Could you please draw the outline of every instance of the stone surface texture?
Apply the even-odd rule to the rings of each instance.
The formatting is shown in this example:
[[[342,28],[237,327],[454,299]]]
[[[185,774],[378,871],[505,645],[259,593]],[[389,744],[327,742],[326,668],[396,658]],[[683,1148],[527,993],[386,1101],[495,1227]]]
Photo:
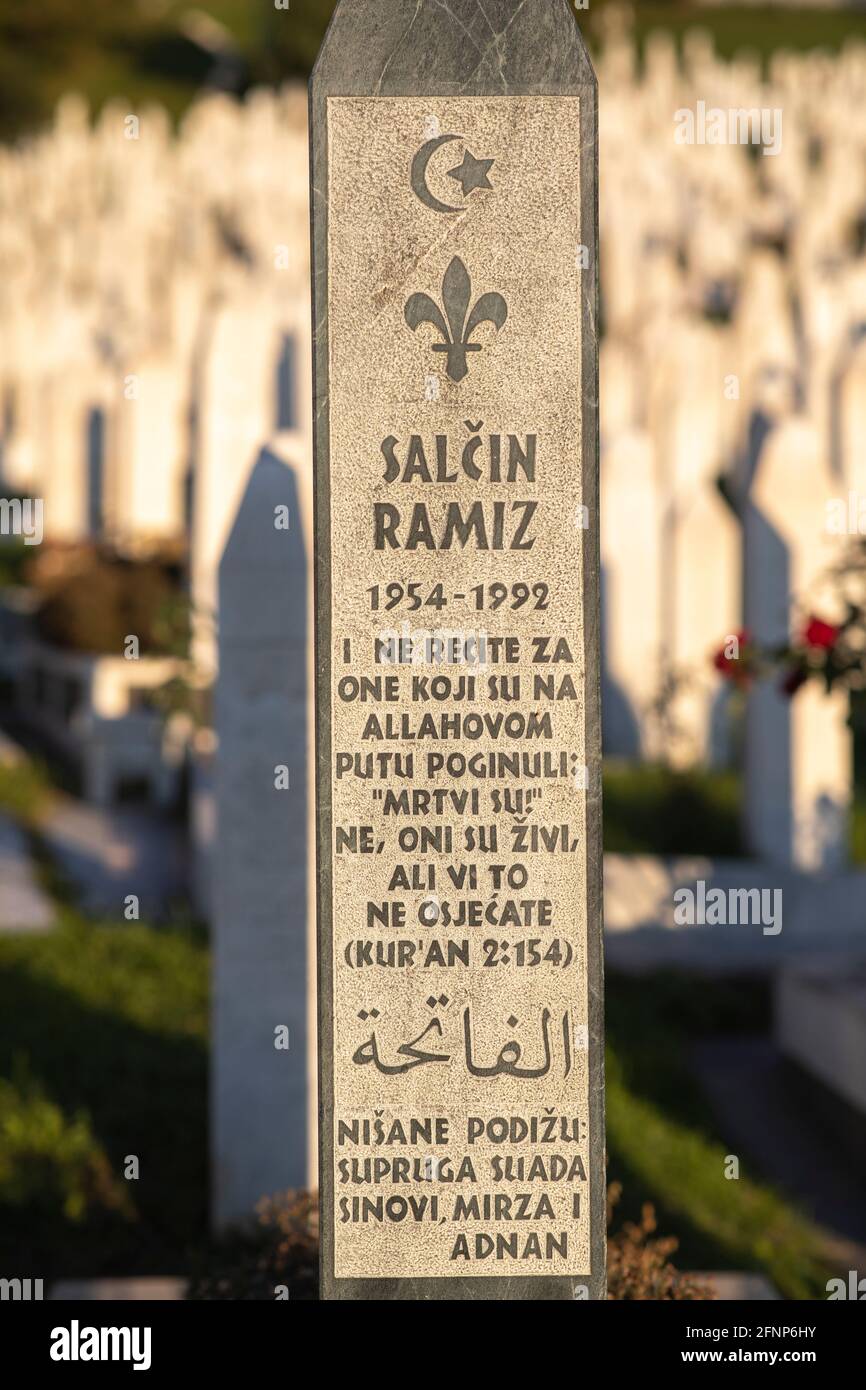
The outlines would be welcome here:
[[[311,82],[314,275],[317,611],[322,1292],[330,1299],[604,1298],[604,1239],[598,578],[596,266],[596,86],[580,34],[566,0],[464,0],[449,6],[429,0],[355,0],[338,6]],[[423,891],[387,892],[393,864],[436,868],[439,895],[491,898],[484,857],[455,848],[420,855],[394,849],[397,821],[387,822],[368,782],[335,774],[337,753],[418,752],[411,788],[459,787],[448,775],[431,782],[425,751],[487,753],[504,747],[491,736],[415,745],[402,727],[384,743],[365,741],[368,716],[420,719],[432,707],[409,697],[411,669],[399,669],[399,704],[350,703],[337,695],[341,675],[380,677],[396,670],[375,660],[375,638],[420,629],[521,637],[516,664],[474,672],[486,695],[432,706],[433,717],[503,712],[486,696],[488,673],[519,675],[525,686],[515,711],[535,711],[530,636],[552,632],[570,644],[576,699],[541,704],[555,719],[551,744],[588,772],[588,790],[572,777],[545,783],[543,823],[569,822],[576,836],[574,853],[531,856],[531,896],[553,900],[559,935],[575,943],[572,969],[485,971],[478,930],[470,968],[350,971],[344,962],[356,936],[368,934],[366,903],[400,898],[408,910],[406,936],[461,937],[460,930],[417,931]],[[411,1225],[346,1220],[341,1200],[402,1193],[399,1186],[340,1186],[337,1158],[382,1156],[373,1146],[335,1150],[340,1122],[434,1116],[450,1124],[449,1159],[471,1152],[481,1175],[497,1154],[536,1154],[539,1147],[499,1148],[486,1136],[471,1151],[466,1139],[469,1116],[538,1115],[581,1116],[585,1183],[537,1185],[555,1202],[552,1229],[568,1228],[568,1251],[534,1261],[455,1258],[455,1235],[520,1230],[516,1222],[436,1220]],[[413,506],[422,502],[440,536],[447,504],[483,505],[490,528],[496,500],[509,518],[516,497],[537,504],[531,551],[494,543],[376,548],[375,503],[396,505],[404,543]],[[447,437],[452,453],[447,487],[387,479],[382,444],[414,435]],[[449,275],[470,279],[469,312],[480,299],[485,312],[462,362],[417,310],[422,295],[448,311]],[[525,1070],[541,1055],[538,1020],[546,1011],[563,1052],[531,1081],[515,1067],[482,1078],[468,1066],[469,1057],[493,1059],[517,1022]],[[548,612],[475,611],[464,598],[476,584],[542,581],[550,588]],[[424,1046],[448,1053],[445,1065],[408,1067],[397,1075],[358,1062],[364,1043],[377,1028],[387,1055],[426,1027]],[[537,435],[537,472],[530,481],[490,478],[487,439]],[[415,581],[424,595],[442,582],[449,606],[438,611],[371,613],[370,588]],[[369,823],[389,847],[381,857],[334,853],[335,828]],[[479,893],[446,891],[446,868],[463,860],[479,864]],[[432,1181],[401,1190],[451,1210],[457,1185]],[[474,432],[482,439],[480,479],[460,470],[460,455]],[[507,814],[490,815],[479,818],[496,821],[505,864],[512,864]],[[417,674],[466,676],[471,667],[425,665]],[[480,1198],[496,1186],[487,1175],[462,1192]],[[499,1188],[513,1197],[522,1184],[513,1179]],[[582,1212],[573,1216],[572,1192],[581,1194]],[[543,746],[515,741],[511,753]]]

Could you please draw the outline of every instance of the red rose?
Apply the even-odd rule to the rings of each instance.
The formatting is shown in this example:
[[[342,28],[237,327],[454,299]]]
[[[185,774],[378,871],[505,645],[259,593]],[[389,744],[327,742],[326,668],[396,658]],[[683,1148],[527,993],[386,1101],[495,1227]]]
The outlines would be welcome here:
[[[820,650],[829,650],[835,645],[841,630],[838,626],[830,624],[818,618],[813,616],[808,623],[803,634],[803,639],[808,647]]]

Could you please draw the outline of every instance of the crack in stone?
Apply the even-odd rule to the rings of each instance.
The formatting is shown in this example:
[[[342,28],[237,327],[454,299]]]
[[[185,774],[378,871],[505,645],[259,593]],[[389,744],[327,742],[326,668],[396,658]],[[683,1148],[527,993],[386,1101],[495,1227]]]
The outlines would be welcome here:
[[[484,7],[481,0],[476,0],[477,5],[484,19],[491,34],[496,38],[496,33]]]
[[[470,41],[478,56],[474,70],[463,84],[457,89],[460,94],[474,82],[491,49],[495,50],[499,77],[504,93],[508,92],[508,83],[504,69],[505,56],[502,46],[506,34],[525,6],[528,0],[523,0],[500,33],[496,32],[481,0],[476,0],[477,7],[491,35],[491,41],[482,51],[478,46],[470,31],[460,18],[450,7],[446,0],[434,0],[435,4],[449,15]]]
[[[504,87],[507,91],[507,82],[504,71],[504,56],[502,48],[502,42],[508,29],[523,7],[525,0],[521,4],[504,29],[497,34],[489,20],[480,0],[477,0],[478,7],[482,14],[494,39],[484,51],[479,62],[479,66],[483,63],[491,48],[495,49],[499,75]]]
[[[440,235],[428,244],[400,279],[392,282],[390,286],[383,287],[383,291],[387,296],[382,308],[373,314],[371,321],[374,325],[390,310],[393,303],[407,294],[410,283],[419,273],[452,238],[457,230],[467,219],[472,208],[468,205],[447,227],[443,227]]]
[[[484,8],[481,0],[476,0],[477,7],[482,15],[492,36],[492,40],[480,54],[476,69],[467,81],[459,89],[464,92],[473,82],[491,50],[495,50],[499,76],[502,86],[503,92],[508,93],[508,82],[504,69],[505,54],[502,46],[508,32],[525,7],[527,0],[522,0],[502,31],[496,33]]]
[[[479,52],[478,46],[470,31],[460,18],[450,7],[446,0],[434,0],[435,5],[442,9],[457,23],[469,40],[476,52]]]
[[[522,0],[522,2],[514,13],[503,31],[500,37],[504,37],[525,6],[528,0]]]
[[[375,89],[375,95],[381,95],[382,87],[387,72],[398,52],[404,44],[416,22],[425,0],[416,0],[416,10],[406,29],[393,49],[382,70]]]

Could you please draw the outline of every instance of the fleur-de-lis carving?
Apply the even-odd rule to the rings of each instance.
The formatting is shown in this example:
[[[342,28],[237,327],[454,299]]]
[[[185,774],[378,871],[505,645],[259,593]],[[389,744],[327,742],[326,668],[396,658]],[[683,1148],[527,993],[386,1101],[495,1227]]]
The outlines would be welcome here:
[[[442,336],[443,342],[433,344],[433,352],[448,353],[447,374],[454,382],[460,382],[468,373],[467,353],[481,351],[483,345],[471,342],[473,334],[482,323],[489,322],[499,331],[506,321],[509,312],[505,299],[498,292],[488,292],[481,296],[470,313],[469,308],[472,295],[471,279],[464,262],[456,256],[446,270],[442,284],[442,296],[445,314],[427,293],[415,293],[408,299],[404,311],[407,324],[415,332],[422,323],[430,323]]]

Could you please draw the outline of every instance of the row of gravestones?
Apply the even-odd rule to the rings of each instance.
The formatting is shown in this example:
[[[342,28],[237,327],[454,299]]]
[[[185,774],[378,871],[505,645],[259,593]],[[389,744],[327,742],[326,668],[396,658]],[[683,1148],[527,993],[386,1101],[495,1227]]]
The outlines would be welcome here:
[[[122,103],[106,108],[92,128],[80,101],[62,102],[53,130],[21,147],[0,152],[0,249],[12,272],[0,288],[5,330],[0,352],[0,472],[4,490],[43,498],[45,539],[69,544],[104,537],[132,551],[189,540],[197,657],[203,682],[215,671],[213,624],[217,566],[248,470],[238,464],[277,431],[292,436],[308,458],[311,423],[308,212],[305,97],[301,88],[277,94],[255,93],[243,106],[211,96],[190,110],[176,140],[158,109],[128,116]]]
[[[814,273],[807,250],[784,261],[774,250],[747,250],[743,227],[724,207],[750,193],[771,204],[743,151],[676,150],[670,138],[644,142],[639,163],[622,136],[643,115],[663,113],[691,81],[741,97],[755,74],[748,65],[718,64],[702,42],[691,43],[685,76],[678,74],[667,41],[656,38],[649,49],[645,76],[634,78],[631,46],[611,44],[601,64],[601,90],[609,92],[601,145],[612,172],[602,185],[606,338],[602,350],[606,738],[609,752],[634,757],[665,757],[681,765],[729,759],[731,743],[724,698],[708,667],[710,647],[740,623],[743,575],[761,575],[743,556],[744,529],[715,486],[725,474],[735,495],[753,480],[768,418],[778,425],[799,404],[819,435],[815,496],[859,490],[866,351],[855,338],[866,312],[863,259],[853,257]],[[204,680],[212,676],[215,572],[245,476],[236,466],[276,429],[295,431],[300,448],[310,435],[306,299],[305,187],[293,180],[291,275],[260,263],[251,274],[224,249],[195,272],[178,249],[186,237],[201,255],[200,203],[214,215],[206,187],[173,213],[179,224],[135,260],[140,306],[118,329],[106,362],[95,329],[106,307],[82,309],[71,285],[46,302],[16,299],[5,349],[3,465],[7,487],[38,487],[46,499],[46,536],[71,541],[101,529],[130,544],[178,537],[189,522],[197,658]],[[122,196],[114,245],[142,210],[141,189],[160,207],[173,180],[203,181],[215,148],[259,158],[242,191],[257,210],[256,189],[273,187],[271,150],[282,114],[302,123],[295,92],[278,99],[258,96],[242,115],[218,98],[195,108],[175,146],[155,113],[147,116],[135,142],[117,138],[123,108],[108,110],[92,132],[74,102],[61,109],[54,137],[0,161],[1,180],[24,208],[35,181],[53,169],[59,226],[99,219],[97,170]],[[768,161],[769,175],[807,199],[810,174],[796,133],[816,120],[819,107],[808,104],[816,59],[802,59],[778,84],[786,99],[798,92],[793,156]],[[694,310],[719,271],[740,258],[741,282],[731,325],[712,325]],[[684,268],[674,255],[678,237],[718,248],[735,225],[739,243],[706,267],[687,253]],[[144,288],[154,273],[139,270],[164,250],[172,250],[156,327]],[[791,522],[807,552],[822,539],[824,506]],[[855,49],[836,64],[843,90],[863,83],[863,56]],[[115,249],[96,270],[91,298],[110,300]],[[816,798],[845,804],[847,778],[834,773]],[[701,191],[696,207],[672,196],[685,177]],[[815,198],[801,208],[792,243],[796,249]],[[843,223],[851,201],[821,198]],[[0,243],[18,224],[8,216],[0,222]],[[798,507],[791,490],[782,488],[780,506]],[[616,542],[625,527],[634,543],[626,550]],[[79,203],[67,216],[73,178]]]
[[[687,308],[688,292],[676,267],[673,302],[663,297],[649,313],[638,295],[640,331],[624,322],[611,329],[602,347],[602,535],[606,737],[612,748],[635,757],[667,756],[683,764],[730,757],[730,733],[709,658],[714,644],[740,625],[741,613],[758,638],[771,643],[785,637],[793,598],[811,591],[833,549],[824,529],[827,499],[858,482],[858,441],[864,429],[866,359],[854,332],[863,295],[860,268],[852,262],[834,333],[807,332],[806,382],[812,389],[811,410],[797,409],[796,378],[801,362],[788,282],[794,275],[774,250],[747,252],[741,292],[731,324],[719,326]],[[293,745],[312,760],[309,714],[296,684],[305,666],[284,613],[258,614],[250,564],[250,536],[262,534],[275,504],[301,485],[272,452],[261,458],[224,563],[221,608],[241,615],[220,649],[220,802],[245,811],[219,842],[218,881],[227,904],[221,936],[225,974],[224,1086],[216,1091],[217,1213],[222,1221],[240,1212],[292,1154],[294,1180],[300,1183],[312,1160],[312,1091],[303,1093],[311,1062],[303,1021],[313,1010],[305,966],[313,951],[309,920],[290,941],[274,933],[266,904],[280,889],[273,876],[274,854],[309,813],[310,775],[293,764],[289,778],[299,795],[282,801],[285,823],[271,811],[280,793],[263,800],[277,747]],[[749,831],[754,848],[771,862],[813,869],[834,867],[844,858],[844,821],[850,794],[851,752],[843,699],[808,688],[792,704],[769,685],[756,691],[749,703],[746,744]],[[257,1115],[286,1112],[270,1102],[288,1086],[308,1124],[260,1135],[261,1167],[232,1166],[239,1116],[249,1131]],[[262,1066],[262,1015],[290,1020],[293,1062]],[[257,558],[284,591],[291,570],[302,583],[305,559],[272,540],[272,551]],[[674,692],[671,724],[651,716],[664,666],[688,677]],[[299,841],[291,873],[293,897],[300,903],[313,897],[309,845]],[[253,960],[236,922],[241,905],[255,906],[265,950]],[[293,961],[298,985],[291,1002],[280,997],[273,974]],[[241,1017],[231,979],[244,980],[243,998],[261,1001]],[[609,253],[632,224],[611,218]],[[250,659],[253,632],[268,657],[266,672]],[[736,512],[717,486],[725,473]],[[725,392],[730,376],[738,375],[738,390]]]
[[[824,592],[823,578],[846,553],[852,537],[838,534],[837,517],[849,518],[849,498],[864,498],[862,451],[866,438],[866,343],[857,341],[853,324],[826,390],[833,395],[832,412],[792,408],[793,375],[767,356],[756,369],[747,412],[733,401],[726,421],[724,333],[705,324],[672,327],[643,373],[625,346],[609,339],[602,348],[602,541],[605,642],[606,746],[610,752],[633,758],[663,756],[683,766],[731,761],[731,730],[726,708],[727,694],[711,666],[712,653],[743,624],[765,645],[783,645],[791,623],[815,608],[831,621],[841,617],[838,595]],[[821,696],[810,686],[792,704],[769,685],[750,704],[750,711],[766,698],[769,722],[766,733],[748,723],[746,753],[753,849],[807,869],[829,866],[844,857],[844,812],[850,798],[852,767],[843,698]],[[821,850],[811,833],[782,822],[786,806],[793,818],[820,821],[827,844]],[[634,402],[641,379],[646,390],[643,416]],[[665,672],[675,677],[665,695]],[[726,498],[719,487],[720,476],[728,483]]]
[[[107,106],[93,126],[76,98],[61,102],[53,129],[23,145],[0,151],[0,253],[7,268],[0,291],[4,330],[0,353],[4,482],[9,487],[41,489],[47,504],[47,535],[62,540],[81,539],[101,524],[120,540],[140,544],[176,536],[184,530],[183,473],[192,453],[191,426],[210,417],[213,401],[202,399],[202,389],[227,333],[220,323],[266,298],[265,335],[279,325],[291,337],[309,302],[308,194],[305,93],[297,86],[278,94],[254,93],[242,106],[222,97],[209,97],[191,108],[175,139],[165,113],[153,108],[134,115],[123,102]],[[255,347],[252,341],[233,346],[239,360]]]
[[[217,805],[233,809],[218,819],[207,894],[216,930],[217,997],[214,1102],[217,1214],[222,1221],[249,1208],[251,1197],[312,1172],[313,1126],[293,1122],[311,1106],[313,1059],[308,1044],[312,908],[310,574],[308,302],[295,277],[263,263],[269,241],[246,263],[243,195],[223,211],[222,243],[208,237],[194,214],[184,232],[203,261],[200,275],[171,238],[159,334],[152,327],[151,277],[134,274],[133,298],[107,359],[95,330],[110,321],[110,288],[124,266],[123,246],[165,175],[152,155],[133,181],[148,197],[135,196],[97,268],[104,291],[98,314],[50,301],[36,319],[20,308],[2,365],[15,402],[4,436],[4,468],[18,487],[37,483],[47,502],[46,535],[68,540],[87,535],[98,511],[121,540],[174,537],[184,525],[184,478],[191,476],[191,568],[198,665],[207,677],[217,669],[212,622],[220,555]],[[745,618],[758,636],[772,640],[785,630],[790,598],[806,591],[820,566],[826,499],[857,485],[864,363],[852,335],[863,299],[856,258],[827,272],[825,297],[803,288],[820,232],[809,227],[787,263],[774,251],[739,252],[724,236],[732,218],[719,217],[718,259],[705,264],[676,250],[684,227],[658,228],[669,179],[682,176],[682,152],[642,141],[643,183],[622,170],[620,132],[634,130],[666,79],[664,46],[654,48],[642,83],[629,70],[627,50],[612,45],[599,74],[620,127],[601,139],[616,172],[602,187],[607,335],[602,354],[602,534],[609,747],[686,762],[727,754],[717,686],[705,674],[712,645]],[[838,860],[850,783],[850,753],[841,702],[805,690],[791,706],[769,687],[750,700],[747,735],[750,823],[754,847],[777,861],[818,868]],[[233,141],[233,108],[219,104],[192,116],[173,163],[175,180],[201,187],[220,141]],[[704,193],[698,236],[751,179],[744,151],[726,151],[715,169],[707,151],[694,150],[689,175]],[[279,112],[264,99],[252,108],[256,137],[234,142],[232,159],[253,164],[244,187],[257,228],[273,182],[266,155]],[[717,265],[726,259],[743,280],[731,326],[715,327],[696,311]],[[57,177],[83,162],[82,142],[95,137],[104,158],[127,170],[107,115],[93,137],[84,136],[72,113],[65,116]],[[727,85],[731,101],[754,74],[747,64],[728,72],[698,47],[690,80]],[[687,675],[668,726],[654,716],[665,671]],[[27,171],[4,155],[3,182],[22,202],[41,165]],[[302,233],[266,221],[275,245],[284,238],[306,274],[306,208]],[[802,159],[795,174],[770,172],[791,198],[810,191]],[[725,470],[742,505],[739,521],[715,484]],[[783,90],[815,91],[798,67]],[[653,244],[640,200],[652,191]],[[167,165],[172,145],[159,133],[153,138]],[[88,490],[101,470],[104,506]],[[279,508],[287,508],[288,534],[273,525]],[[262,1051],[262,1019],[278,1031]],[[290,932],[279,909],[287,899],[294,905]],[[794,323],[790,296],[799,290],[802,312]],[[772,192],[755,219],[776,213]],[[725,395],[731,375],[739,377],[739,396]]]
[[[192,108],[175,140],[161,111],[143,111],[136,129],[123,103],[107,107],[93,127],[74,98],[62,103],[53,131],[17,151],[0,152],[0,246],[17,274],[0,289],[7,329],[0,352],[0,458],[4,488],[44,498],[46,540],[69,544],[105,537],[131,551],[188,542],[196,679],[207,686],[221,667],[214,717],[221,754],[214,774],[211,737],[203,730],[190,748],[195,897],[214,930],[214,1027],[212,1109],[214,1213],[220,1223],[249,1210],[260,1194],[312,1177],[315,1159],[311,980],[313,912],[311,589],[311,371],[306,94],[299,88],[255,95],[242,105],[214,96]],[[262,1046],[263,1020],[272,1020],[269,1045]],[[283,508],[288,529],[276,529]]]
[[[856,484],[860,359],[856,349],[857,310],[852,303],[838,319],[802,295],[798,305],[806,354],[801,364],[776,253],[751,257],[731,327],[717,330],[688,308],[688,291],[676,256],[667,258],[664,291],[635,324],[611,323],[603,378],[614,405],[603,410],[602,514],[608,682],[622,681],[624,701],[645,689],[662,647],[669,671],[681,663],[693,681],[677,705],[674,734],[683,762],[707,755],[714,733],[714,694],[701,678],[710,643],[741,610],[760,641],[782,641],[788,629],[792,599],[813,592],[831,548],[825,527],[826,505],[833,491]],[[310,1068],[304,1032],[294,1055],[294,1071],[264,1058],[263,1018],[302,1021],[309,1008],[307,964],[311,947],[308,926],[291,943],[270,929],[281,886],[273,859],[291,831],[263,796],[276,747],[310,748],[298,674],[308,669],[282,611],[260,603],[266,573],[282,588],[306,572],[305,557],[272,537],[254,554],[274,507],[290,495],[301,506],[295,482],[273,453],[260,458],[224,560],[220,686],[220,805],[233,811],[220,836],[220,893],[226,895],[226,916],[218,940],[218,1010],[216,1115],[218,1220],[244,1213],[254,1194],[287,1177],[290,1146],[299,1183],[311,1156],[300,1126],[281,1125],[287,1076],[294,1076],[296,1114],[312,1115],[301,1088]],[[841,861],[852,763],[843,700],[807,689],[793,706],[768,684],[750,697],[746,733],[747,809],[753,845],[769,860],[818,870]],[[234,1139],[239,1124],[257,1135],[257,1155],[273,1161],[252,1171]],[[312,893],[308,859],[299,845],[291,889],[300,901]],[[291,1006],[273,987],[273,973],[294,967],[297,989]],[[263,949],[255,961],[237,918],[253,912]],[[323,1203],[326,1281],[329,1260],[330,1186],[326,1178]],[[306,776],[287,805],[306,814],[310,780]],[[352,1059],[358,1066],[375,1060],[376,1032]],[[331,769],[323,762],[324,816],[330,814]],[[633,754],[671,750],[643,746],[639,724]],[[333,1077],[322,1098],[326,1116],[334,1103]],[[736,513],[716,485],[724,472]],[[726,396],[724,386],[732,375],[743,388]],[[334,906],[325,893],[322,912],[329,921]],[[292,617],[301,625],[306,610],[300,602]],[[239,1058],[236,1044],[242,1030],[247,1046]],[[629,228],[629,198],[619,224]],[[795,294],[802,266],[790,273]],[[802,377],[802,398],[790,390]],[[230,1089],[218,1085],[232,1069]]]
[[[866,155],[866,47],[850,44],[840,56],[777,54],[764,75],[754,58],[720,62],[707,35],[688,35],[681,67],[669,37],[653,36],[638,75],[633,41],[611,18],[612,30],[598,68],[602,93],[601,266],[606,337],[601,349],[602,501],[606,748],[627,757],[664,757],[678,765],[730,761],[733,749],[728,695],[711,668],[711,655],[743,625],[764,643],[782,644],[793,622],[814,607],[832,620],[841,614],[821,582],[829,567],[842,559],[852,537],[833,533],[828,509],[865,496],[862,459],[866,432],[866,265],[859,232],[866,205],[851,171]],[[750,699],[744,732],[748,831],[752,848],[776,861],[805,868],[832,867],[844,859],[853,762],[844,699],[808,687],[791,703],[768,683]],[[741,146],[680,145],[674,138],[674,112],[695,107],[698,93],[706,108],[761,108],[784,117],[778,154],[754,158]]]
[[[216,570],[249,468],[238,467],[238,459],[251,459],[258,446],[277,432],[293,437],[293,448],[310,458],[309,300],[306,295],[275,298],[268,283],[245,276],[184,324],[188,341],[143,354],[118,367],[72,355],[52,368],[5,377],[7,418],[0,444],[5,489],[44,498],[44,534],[48,542],[74,543],[107,537],[131,551],[189,539],[192,604],[196,621],[196,658],[204,680],[214,674],[213,617],[216,599]],[[39,363],[40,349],[34,342],[28,361]]]
[[[691,534],[706,524],[720,535],[714,609],[698,601],[687,556],[678,564],[668,532],[691,507],[711,474],[730,466],[752,418],[757,397],[774,388],[773,375],[794,373],[799,353],[789,301],[797,280],[769,253],[747,253],[748,222],[737,211],[754,194],[756,225],[776,207],[761,183],[796,184],[797,238],[814,207],[835,209],[835,227],[844,222],[852,185],[845,160],[833,159],[832,189],[810,186],[807,141],[797,139],[801,126],[810,133],[821,109],[809,98],[823,75],[819,59],[804,59],[775,76],[789,113],[796,156],[767,161],[759,180],[742,150],[677,151],[666,113],[692,86],[734,100],[761,83],[750,63],[719,64],[701,38],[686,44],[686,73],[678,73],[669,42],[658,36],[649,44],[646,73],[637,81],[631,45],[609,45],[602,62],[602,151],[610,170],[602,185],[606,324],[603,423],[607,443],[624,430],[644,427],[644,440],[622,444],[629,457],[654,449],[655,498],[642,495],[651,482],[640,468],[633,505],[662,518],[644,543],[656,584],[643,587],[656,604],[640,625],[645,637],[621,652],[619,632],[632,605],[611,598],[610,750],[667,755],[682,763],[725,751],[717,720],[705,716],[714,694],[681,691],[669,728],[660,733],[654,716],[667,676],[700,672],[707,652],[688,622],[721,633],[739,607],[731,525],[712,497],[701,496]],[[208,273],[183,264],[166,275],[169,352],[156,350],[136,324],[121,332],[112,371],[96,360],[84,371],[98,316],[72,324],[61,286],[45,315],[33,311],[26,294],[16,300],[6,354],[16,363],[38,361],[39,370],[11,383],[18,426],[4,442],[4,465],[10,486],[39,482],[48,499],[47,535],[73,540],[102,520],[113,533],[134,541],[176,535],[181,526],[193,418],[200,427],[203,456],[215,442],[216,463],[195,480],[203,537],[193,545],[196,600],[204,611],[211,604],[213,560],[225,531],[212,525],[211,495],[226,496],[218,440],[236,427],[242,437],[226,443],[233,457],[275,412],[260,402],[253,365],[235,382],[231,343],[246,362],[244,317],[280,292],[279,276],[216,278],[229,307],[215,317]],[[191,185],[215,222],[225,185],[209,199],[208,176],[229,157],[243,173],[256,151],[253,173],[234,182],[225,217],[232,224],[252,205],[233,233],[241,244],[260,236],[259,261],[275,248],[279,227],[260,215],[278,183],[273,174],[281,107],[260,93],[240,121],[231,105],[215,98],[193,110],[175,147],[159,113],[145,113],[135,142],[119,138],[124,107],[109,107],[92,133],[75,102],[62,107],[54,139],[20,157],[6,155],[0,170],[13,206],[28,207],[33,184],[59,183],[52,222],[87,247],[86,223],[100,223],[96,168],[124,192],[116,227],[101,247],[105,297],[133,226],[161,221],[143,216],[144,205],[166,206],[166,184]],[[821,429],[851,352],[845,332],[865,301],[856,261],[800,295],[809,363],[809,406]],[[713,333],[695,316],[692,305],[721,273],[743,267],[735,334]],[[217,254],[200,229],[192,198],[171,235],[154,236],[153,258],[185,239],[207,267]],[[857,455],[858,372],[848,363],[852,388],[833,416],[835,468],[844,440],[848,459]],[[146,316],[150,281],[138,234],[136,255],[117,280],[140,301],[132,320]],[[306,268],[304,190],[293,188],[292,285]],[[833,68],[846,100],[863,73],[862,53],[854,49]],[[646,117],[655,120],[655,138],[643,140],[639,161],[627,134]],[[76,181],[78,232],[64,202],[63,175]],[[213,377],[216,386],[200,407],[193,385],[196,376]],[[737,404],[723,396],[733,366],[743,386]],[[674,182],[694,184],[695,200],[676,199]],[[305,319],[304,299],[294,298],[283,317]],[[298,125],[297,92],[282,99]],[[42,269],[50,244],[32,259],[32,272]],[[687,238],[686,270],[673,252]],[[608,589],[625,592],[625,579],[611,575]],[[0,222],[0,240],[21,219]],[[226,388],[239,399],[223,412]],[[228,487],[227,512],[238,495]]]

